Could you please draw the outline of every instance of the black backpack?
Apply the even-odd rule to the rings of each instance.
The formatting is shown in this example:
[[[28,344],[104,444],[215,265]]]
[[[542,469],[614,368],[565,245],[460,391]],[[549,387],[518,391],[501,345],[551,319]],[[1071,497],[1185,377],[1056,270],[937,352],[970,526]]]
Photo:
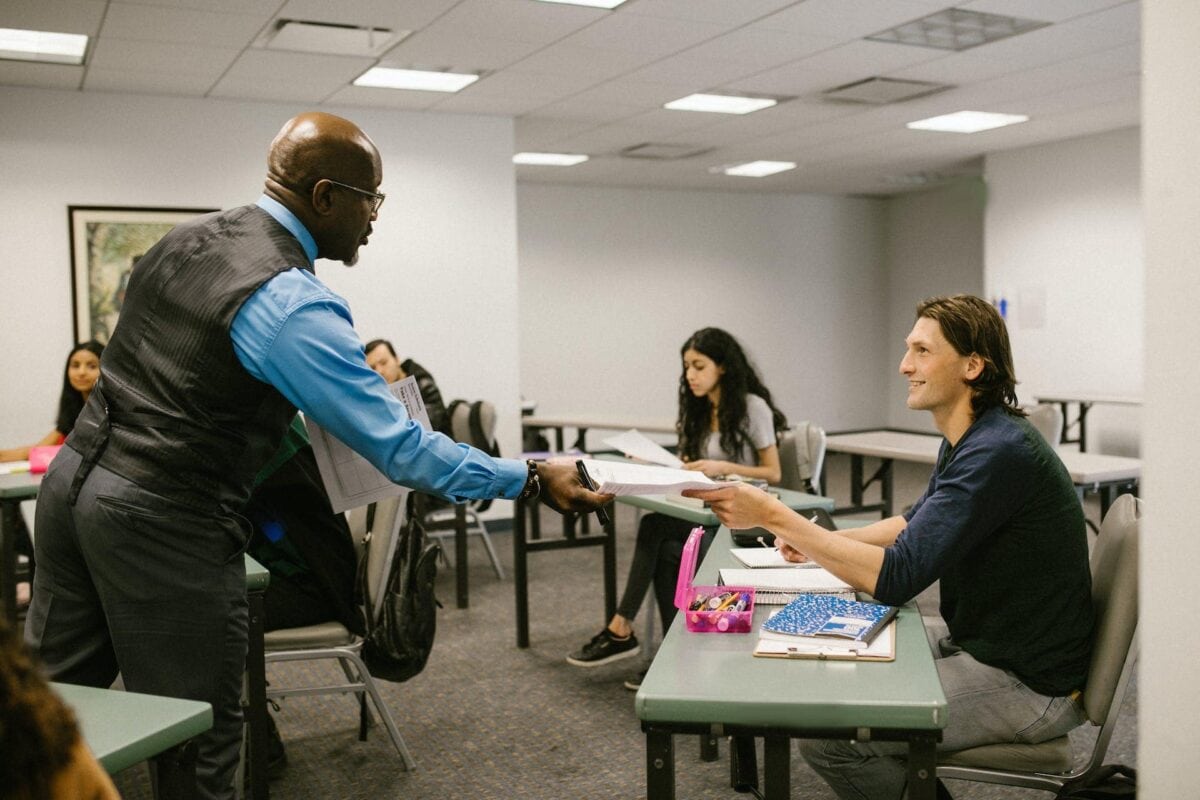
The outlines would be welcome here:
[[[367,631],[362,652],[362,658],[371,674],[377,678],[397,682],[406,681],[422,671],[430,655],[436,632],[436,612],[441,605],[434,594],[440,545],[429,540],[421,523],[419,494],[414,492],[409,495],[407,520],[401,530],[388,576],[380,588],[384,597],[377,618],[371,619],[371,607],[367,603]],[[365,545],[368,549],[361,560],[359,574],[360,596],[368,599],[366,568],[372,537],[369,533]]]

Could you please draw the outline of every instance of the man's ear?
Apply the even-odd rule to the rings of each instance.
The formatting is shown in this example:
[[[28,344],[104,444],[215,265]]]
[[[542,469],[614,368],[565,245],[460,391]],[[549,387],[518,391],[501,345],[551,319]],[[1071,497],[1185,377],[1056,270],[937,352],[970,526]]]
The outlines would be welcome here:
[[[309,200],[312,207],[315,213],[320,216],[326,216],[332,213],[334,202],[334,185],[327,180],[322,179],[316,182],[312,188]]]
[[[981,375],[985,365],[983,357],[976,353],[972,353],[967,360],[964,377],[967,382],[976,380]]]

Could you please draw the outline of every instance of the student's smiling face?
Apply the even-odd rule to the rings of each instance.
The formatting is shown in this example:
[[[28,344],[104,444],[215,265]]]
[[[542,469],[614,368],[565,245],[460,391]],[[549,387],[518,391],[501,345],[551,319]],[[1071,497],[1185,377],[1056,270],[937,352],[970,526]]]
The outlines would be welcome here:
[[[906,340],[906,352],[900,363],[899,372],[908,379],[907,407],[916,410],[928,410],[936,414],[951,411],[964,401],[969,404],[971,390],[967,382],[972,373],[972,356],[959,354],[945,337],[938,321],[923,317],[918,319]]]

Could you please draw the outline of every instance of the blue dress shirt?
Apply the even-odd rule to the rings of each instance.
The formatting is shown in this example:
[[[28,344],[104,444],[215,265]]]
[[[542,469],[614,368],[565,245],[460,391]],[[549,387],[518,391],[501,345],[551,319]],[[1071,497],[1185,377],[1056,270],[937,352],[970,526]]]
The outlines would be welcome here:
[[[440,434],[427,431],[409,417],[403,405],[389,391],[382,377],[367,366],[362,345],[354,329],[348,304],[319,281],[310,270],[317,253],[316,243],[301,221],[283,205],[264,195],[256,204],[287,228],[301,243],[311,263],[292,267],[264,283],[242,306],[231,324],[231,337],[238,360],[253,377],[271,385],[320,426],[367,459],[394,482],[454,499],[516,498],[527,479],[527,466],[520,460],[494,458]]]

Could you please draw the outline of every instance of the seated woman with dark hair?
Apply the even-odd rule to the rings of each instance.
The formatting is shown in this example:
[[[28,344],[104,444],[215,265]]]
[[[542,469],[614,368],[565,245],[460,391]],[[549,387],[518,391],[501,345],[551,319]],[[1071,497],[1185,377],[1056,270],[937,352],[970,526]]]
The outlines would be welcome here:
[[[35,444],[0,450],[0,462],[27,460],[33,447],[62,444],[73,429],[77,418],[99,377],[100,360],[104,347],[99,341],[91,340],[76,345],[69,353],[64,370],[55,428]]]

